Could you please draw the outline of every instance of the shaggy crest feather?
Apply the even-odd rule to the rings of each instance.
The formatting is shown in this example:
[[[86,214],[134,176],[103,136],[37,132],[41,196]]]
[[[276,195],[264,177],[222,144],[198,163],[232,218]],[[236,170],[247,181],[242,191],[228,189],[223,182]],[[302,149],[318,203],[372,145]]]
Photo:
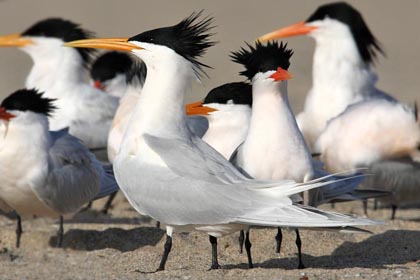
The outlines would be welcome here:
[[[56,99],[52,99],[43,97],[43,93],[38,92],[36,89],[22,89],[16,91],[3,100],[0,106],[8,110],[30,111],[43,114],[47,116],[50,116],[56,108],[53,103]]]
[[[258,73],[263,73],[272,70],[277,70],[278,66],[285,70],[289,69],[290,63],[289,59],[293,55],[293,51],[291,49],[287,49],[287,43],[283,44],[281,41],[280,46],[277,41],[272,41],[264,45],[260,42],[256,42],[255,47],[245,42],[248,48],[248,49],[242,47],[239,51],[231,52],[230,56],[233,62],[241,64],[245,67],[244,71],[240,72],[240,75],[246,76],[250,80]]]

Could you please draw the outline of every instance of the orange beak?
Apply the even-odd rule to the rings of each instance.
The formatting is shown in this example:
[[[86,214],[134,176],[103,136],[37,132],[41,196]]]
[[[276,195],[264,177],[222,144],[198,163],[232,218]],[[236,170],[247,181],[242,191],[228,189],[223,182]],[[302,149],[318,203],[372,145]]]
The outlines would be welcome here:
[[[307,34],[314,30],[318,28],[318,27],[313,26],[309,26],[304,22],[299,22],[297,23],[289,26],[275,31],[262,36],[258,38],[258,41],[262,42],[270,40],[273,40],[281,38],[294,36],[303,35]]]
[[[292,78],[292,75],[287,71],[280,67],[278,67],[276,72],[271,75],[270,78],[274,79],[274,81],[281,81],[288,80]]]
[[[105,88],[105,87],[99,80],[95,80],[93,86],[94,84],[94,87],[100,90],[104,90]]]
[[[0,120],[4,120],[8,122],[11,119],[15,117],[16,117],[16,116],[6,111],[7,110],[3,107],[0,107]]]
[[[65,43],[64,46],[70,47],[85,48],[93,48],[122,51],[129,52],[135,49],[141,50],[142,48],[136,45],[129,42],[128,41],[129,38],[94,38],[92,39],[86,39],[73,41]]]
[[[11,34],[3,36],[0,36],[0,47],[21,47],[35,43],[30,39],[26,38],[22,38],[20,34],[18,33],[14,34]]]
[[[203,104],[201,101],[197,101],[199,102],[190,103],[185,106],[187,115],[207,115],[212,112],[216,111],[218,110],[207,106],[203,106]]]

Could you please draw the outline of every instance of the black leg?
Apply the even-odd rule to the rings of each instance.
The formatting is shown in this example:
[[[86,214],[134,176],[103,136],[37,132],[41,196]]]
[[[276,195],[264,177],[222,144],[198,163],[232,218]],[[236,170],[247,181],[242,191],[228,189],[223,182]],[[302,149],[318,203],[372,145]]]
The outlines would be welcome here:
[[[164,251],[159,267],[157,271],[162,271],[165,269],[165,265],[169,254],[171,250],[172,244],[172,237],[168,235],[167,236],[166,241],[164,247]]]
[[[252,245],[249,238],[249,229],[246,233],[245,243],[245,247],[248,259],[248,266],[250,269],[253,268],[252,258],[251,253],[251,247]]]
[[[90,201],[86,206],[79,211],[79,212],[83,212],[88,210],[91,209],[92,205],[92,201]]]
[[[278,228],[278,232],[275,238],[276,240],[276,253],[280,253],[280,250],[282,242],[282,233],[281,228]]]
[[[331,204],[331,208],[334,209],[335,207],[335,203],[333,201]]]
[[[363,200],[363,205],[364,215],[367,216],[368,214],[367,207],[368,209],[368,203],[367,205],[368,201],[366,200],[367,199]]]
[[[372,208],[376,211],[378,208],[378,200],[376,199],[374,199],[374,208]]]
[[[238,239],[239,245],[239,251],[241,255],[243,253],[244,237],[244,231],[242,230],[241,229],[240,234]]]
[[[21,218],[20,215],[17,215],[17,219],[16,236],[16,248],[19,248],[20,246],[20,242],[21,236],[23,231],[22,230]]]
[[[57,232],[57,247],[61,248],[62,247],[63,235],[64,232],[63,227],[63,216],[60,215],[60,220],[59,224],[60,222],[59,228]]]
[[[301,249],[302,244],[300,236],[299,231],[298,229],[295,230],[296,234],[296,243],[298,251],[298,258],[299,262],[298,265],[298,269],[303,269],[306,267],[303,264],[302,260],[302,256]]]
[[[209,235],[209,240],[211,244],[212,248],[212,264],[210,268],[210,270],[215,269],[221,269],[221,267],[218,262],[217,245],[217,238]]]
[[[109,209],[111,208],[112,203],[118,192],[115,192],[110,195],[109,195],[108,199],[103,208],[101,211],[103,214],[107,214]]]
[[[161,225],[159,220],[158,222],[157,220],[156,224],[156,228],[160,228],[160,224]]]
[[[397,207],[397,205],[393,204],[391,206],[392,212],[391,216],[391,220],[394,220],[395,218]]]

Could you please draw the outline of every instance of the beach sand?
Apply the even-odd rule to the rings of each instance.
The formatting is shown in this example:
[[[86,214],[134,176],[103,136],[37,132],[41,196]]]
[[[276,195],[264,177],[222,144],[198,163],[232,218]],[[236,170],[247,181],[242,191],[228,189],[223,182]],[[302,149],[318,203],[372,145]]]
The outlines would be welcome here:
[[[395,221],[389,221],[390,209],[369,210],[369,216],[375,219],[384,220],[385,224],[368,228],[374,234],[349,234],[330,232],[301,231],[303,246],[303,261],[307,268],[303,270],[297,270],[297,258],[294,232],[284,231],[280,256],[275,253],[275,229],[255,229],[251,231],[252,250],[255,268],[248,270],[246,254],[239,254],[237,239],[238,233],[219,239],[218,243],[220,270],[208,272],[211,262],[211,246],[205,234],[195,232],[188,234],[178,233],[174,234],[172,251],[169,256],[166,271],[154,273],[159,263],[165,240],[165,231],[155,227],[155,221],[139,216],[119,193],[109,216],[91,210],[77,214],[74,218],[65,221],[63,249],[55,248],[57,221],[49,219],[39,219],[24,221],[21,248],[15,249],[15,221],[0,215],[0,279],[7,279],[303,279],[419,279],[420,271],[420,210],[399,210]],[[351,203],[337,204],[335,210],[362,215],[360,201]],[[94,202],[95,209],[100,209],[104,201]],[[331,210],[330,205],[322,208]]]

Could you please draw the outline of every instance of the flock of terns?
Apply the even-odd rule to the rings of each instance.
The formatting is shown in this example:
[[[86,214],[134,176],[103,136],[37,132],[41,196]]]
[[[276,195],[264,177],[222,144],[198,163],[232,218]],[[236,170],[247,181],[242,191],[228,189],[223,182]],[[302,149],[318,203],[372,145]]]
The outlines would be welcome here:
[[[183,99],[193,80],[204,75],[207,66],[198,60],[212,45],[213,20],[200,12],[192,14],[175,25],[143,32],[130,38],[91,38],[92,34],[71,21],[55,18],[39,21],[23,32],[0,37],[0,46],[18,47],[32,57],[33,66],[26,80],[26,87],[11,94],[0,103],[0,210],[17,212],[16,246],[19,247],[22,232],[21,217],[60,217],[58,247],[63,241],[63,216],[75,213],[88,203],[96,199],[111,195],[104,212],[108,211],[116,192],[121,190],[129,202],[140,214],[150,216],[166,228],[167,237],[162,258],[158,270],[163,270],[171,249],[173,232],[197,230],[207,233],[212,247],[212,269],[220,268],[217,258],[217,238],[240,231],[240,249],[245,244],[249,267],[253,267],[251,252],[250,231],[251,227],[275,227],[278,253],[282,242],[282,227],[295,229],[299,258],[298,268],[303,268],[299,229],[367,232],[358,226],[375,225],[379,223],[370,219],[316,209],[320,204],[374,198],[380,205],[393,207],[393,218],[397,207],[417,206],[420,201],[417,189],[420,185],[420,126],[417,109],[403,104],[374,86],[377,79],[371,64],[382,51],[381,46],[369,29],[359,12],[347,3],[339,2],[320,6],[307,20],[270,33],[230,53],[232,61],[242,65],[245,81],[228,83],[211,90],[202,101],[185,105]],[[293,52],[285,43],[271,40],[305,34],[314,38],[316,43],[313,65],[313,85],[305,100],[304,110],[295,117],[288,101],[287,81],[292,77],[288,70]],[[111,50],[93,60],[94,48]],[[106,150],[106,160],[97,158],[94,154]],[[87,82],[86,69],[90,69],[91,81]]]

